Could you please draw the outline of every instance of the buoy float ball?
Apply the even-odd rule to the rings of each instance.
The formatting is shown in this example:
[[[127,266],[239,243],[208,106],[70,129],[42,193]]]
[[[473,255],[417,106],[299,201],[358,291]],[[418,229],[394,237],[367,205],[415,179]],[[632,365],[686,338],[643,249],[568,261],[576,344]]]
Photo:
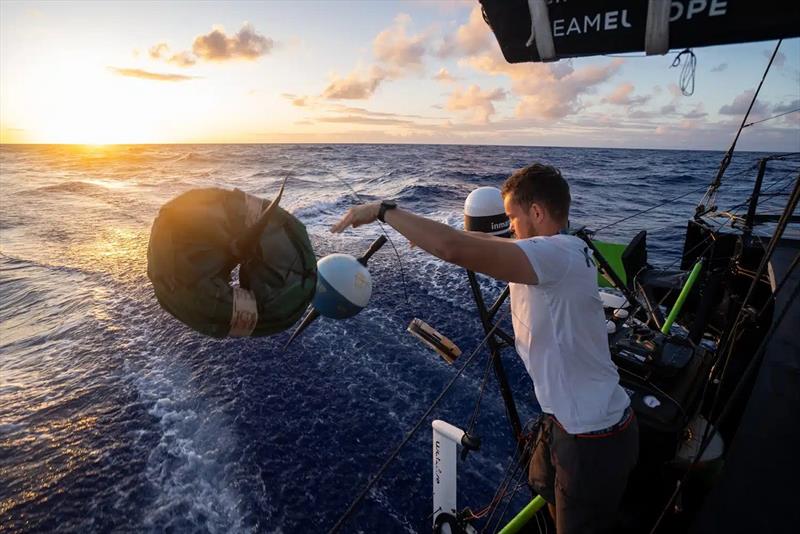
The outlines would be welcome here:
[[[315,309],[323,316],[335,319],[342,319],[354,316],[362,310],[368,303],[372,290],[371,276],[368,270],[351,255],[336,253],[326,256],[317,262],[317,287],[312,303]]]

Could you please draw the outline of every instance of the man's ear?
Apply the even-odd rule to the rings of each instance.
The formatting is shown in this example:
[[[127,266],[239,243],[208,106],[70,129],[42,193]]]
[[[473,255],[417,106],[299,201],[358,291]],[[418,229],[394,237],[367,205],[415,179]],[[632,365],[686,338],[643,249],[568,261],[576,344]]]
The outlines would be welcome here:
[[[531,203],[528,214],[531,220],[539,222],[544,216],[544,212],[542,207],[540,204],[533,202],[535,203]]]

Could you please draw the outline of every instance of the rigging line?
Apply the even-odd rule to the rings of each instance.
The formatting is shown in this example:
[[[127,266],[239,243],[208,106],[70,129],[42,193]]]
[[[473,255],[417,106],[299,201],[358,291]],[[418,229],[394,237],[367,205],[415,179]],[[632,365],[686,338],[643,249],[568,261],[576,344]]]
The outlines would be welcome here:
[[[686,256],[697,250],[709,240],[712,242],[697,256],[702,257],[712,247],[716,240],[716,234],[720,232],[725,226],[732,223],[732,219],[727,218],[718,224],[716,228],[710,229],[710,233],[707,235],[690,249],[684,253],[671,263],[664,268],[665,271],[671,269]]]
[[[506,501],[506,503],[497,520],[495,532],[499,532],[501,526],[504,518],[513,499],[517,492],[524,484],[520,482],[525,475],[527,471],[523,468],[518,476],[517,481],[511,494]]]
[[[711,243],[698,255],[702,257],[714,243],[716,239],[716,234],[729,224],[733,227],[734,217],[727,216],[723,222],[718,224],[710,233],[694,246],[683,254],[683,256],[690,254],[711,239]],[[787,181],[794,176],[794,171],[792,171],[780,179],[777,180],[761,191],[767,191],[778,184],[787,183],[781,191],[787,189],[791,182]],[[736,214],[735,210],[749,204],[749,199],[738,204],[732,206],[727,213],[740,217],[742,213]],[[663,269],[668,270],[672,268],[682,259],[682,255]],[[762,202],[759,199],[759,204]]]
[[[795,112],[800,111],[800,108],[798,108],[761,120],[745,124],[743,127],[744,128],[757,124],[764,122],[790,114]]]
[[[704,185],[680,195],[667,200],[659,204],[650,207],[646,209],[620,219],[606,225],[594,231],[595,235],[596,234],[610,227],[653,210],[662,207],[706,188],[706,186]]]
[[[684,54],[688,54],[688,59],[683,65],[679,78],[679,86],[683,96],[690,96],[694,93],[695,83],[696,61],[696,56],[692,50],[687,48],[678,53],[670,67],[670,68],[679,67],[681,64],[681,58]]]
[[[732,404],[731,400],[739,395],[745,383],[749,380],[749,376],[756,368],[756,362],[760,360],[761,353],[765,351],[768,343],[783,320],[787,312],[791,307],[800,292],[800,284],[798,284],[784,306],[776,320],[772,324],[741,376],[736,386],[723,410],[713,423],[709,422],[706,428],[714,427],[701,442],[699,449],[692,462],[681,479],[677,482],[676,487],[661,512],[656,522],[649,533],[654,534],[665,516],[667,511],[674,501],[681,489],[701,458],[713,438],[718,432],[717,427],[727,415]],[[787,276],[792,272],[788,271]]]
[[[477,422],[479,416],[481,403],[485,388],[488,381],[489,373],[494,356],[493,352],[490,351],[483,377],[479,390],[478,396],[474,410],[469,422],[466,433],[471,434]]]
[[[404,265],[400,255],[393,241],[387,232],[382,221],[376,220],[382,232],[389,242],[396,255],[400,269],[401,278],[405,299],[407,304],[412,308],[407,287]],[[364,203],[360,196],[351,185],[344,180],[338,173],[329,168],[328,167],[327,171],[336,178],[349,189],[358,201],[360,203]]]
[[[746,294],[739,308],[733,327],[720,345],[725,356],[716,391],[709,412],[709,418],[713,416],[720,398],[724,383],[727,376],[726,371],[733,354],[734,343],[738,340],[737,331],[745,321],[746,316],[745,309],[756,288],[783,233],[788,223],[789,217],[793,212],[800,198],[800,176],[798,176],[792,195],[786,205],[777,227],[767,247]],[[723,407],[724,411],[730,404],[730,397]],[[705,440],[710,430],[707,426],[703,439]]]
[[[366,496],[369,491],[382,476],[391,463],[396,459],[402,449],[416,433],[434,409],[441,401],[474,358],[494,333],[502,317],[498,317],[498,323],[493,326],[480,343],[473,351],[462,366],[451,379],[445,387],[410,431],[406,435],[402,441],[390,455],[374,476],[365,486],[330,530],[329,534],[339,532],[346,522]],[[501,315],[505,316],[505,312]]]
[[[707,185],[702,185],[685,193],[650,207],[646,209],[612,222],[592,232],[595,234],[615,225],[640,215],[672,203],[696,192],[706,189]],[[759,166],[755,163],[728,176],[731,177],[738,176],[755,169]]]
[[[707,209],[712,208],[716,192],[720,185],[722,178],[730,163],[739,137],[743,129],[752,108],[759,94],[760,90],[782,43],[782,39],[779,39],[752,99],[746,113],[730,147],[723,158],[716,176],[714,180],[708,189],[697,208],[696,212],[698,216]]]
[[[502,500],[507,491],[508,484],[516,472],[522,457],[522,451],[517,450],[509,463],[501,480],[489,504],[467,519],[471,520],[484,518],[488,514],[492,512],[482,530],[484,533],[488,528],[488,524],[496,508]]]
[[[515,471],[519,468],[524,458],[530,453],[531,449],[534,449],[540,444],[542,434],[539,430],[535,440],[529,439],[523,449],[516,448],[511,460],[508,465],[495,493],[489,504],[475,513],[472,513],[468,519],[480,519],[484,517],[498,505],[507,491],[503,490],[508,486],[507,482],[513,476],[512,469]],[[488,525],[484,525],[484,530],[488,529]],[[532,441],[535,444],[531,445]]]
[[[492,502],[491,512],[481,532],[484,533],[489,530],[494,516],[498,510],[500,505],[507,495],[512,483],[516,486],[515,478],[519,476],[518,473],[523,464],[523,460],[529,452],[530,447],[530,443],[528,443],[522,452],[515,457],[513,465],[513,470],[508,477],[504,479],[503,483],[499,489],[499,495],[497,499]],[[498,527],[500,519],[502,518],[498,518]]]

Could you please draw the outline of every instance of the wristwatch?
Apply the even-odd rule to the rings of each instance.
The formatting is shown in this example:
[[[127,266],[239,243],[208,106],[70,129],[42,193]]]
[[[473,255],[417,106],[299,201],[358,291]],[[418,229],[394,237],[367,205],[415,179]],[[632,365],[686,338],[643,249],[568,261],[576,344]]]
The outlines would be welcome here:
[[[386,211],[397,208],[397,202],[390,200],[385,200],[381,202],[379,211],[377,216],[378,220],[385,223],[385,215]]]

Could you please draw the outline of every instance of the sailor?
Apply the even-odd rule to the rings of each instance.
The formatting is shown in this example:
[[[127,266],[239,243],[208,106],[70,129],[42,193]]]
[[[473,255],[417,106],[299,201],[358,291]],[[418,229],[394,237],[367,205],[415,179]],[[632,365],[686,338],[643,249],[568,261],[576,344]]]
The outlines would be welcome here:
[[[638,429],[628,396],[620,385],[617,370],[611,360],[602,305],[598,295],[597,272],[586,242],[566,232],[571,199],[567,182],[556,168],[538,163],[514,172],[505,182],[502,189],[504,206],[516,239],[509,239],[459,230],[401,209],[392,200],[365,204],[350,209],[330,230],[337,233],[379,220],[389,224],[412,243],[444,261],[509,282],[516,349],[532,379],[537,398],[545,415],[539,438],[529,465],[529,483],[547,502],[559,534],[601,532],[612,528],[630,474],[638,458]]]

